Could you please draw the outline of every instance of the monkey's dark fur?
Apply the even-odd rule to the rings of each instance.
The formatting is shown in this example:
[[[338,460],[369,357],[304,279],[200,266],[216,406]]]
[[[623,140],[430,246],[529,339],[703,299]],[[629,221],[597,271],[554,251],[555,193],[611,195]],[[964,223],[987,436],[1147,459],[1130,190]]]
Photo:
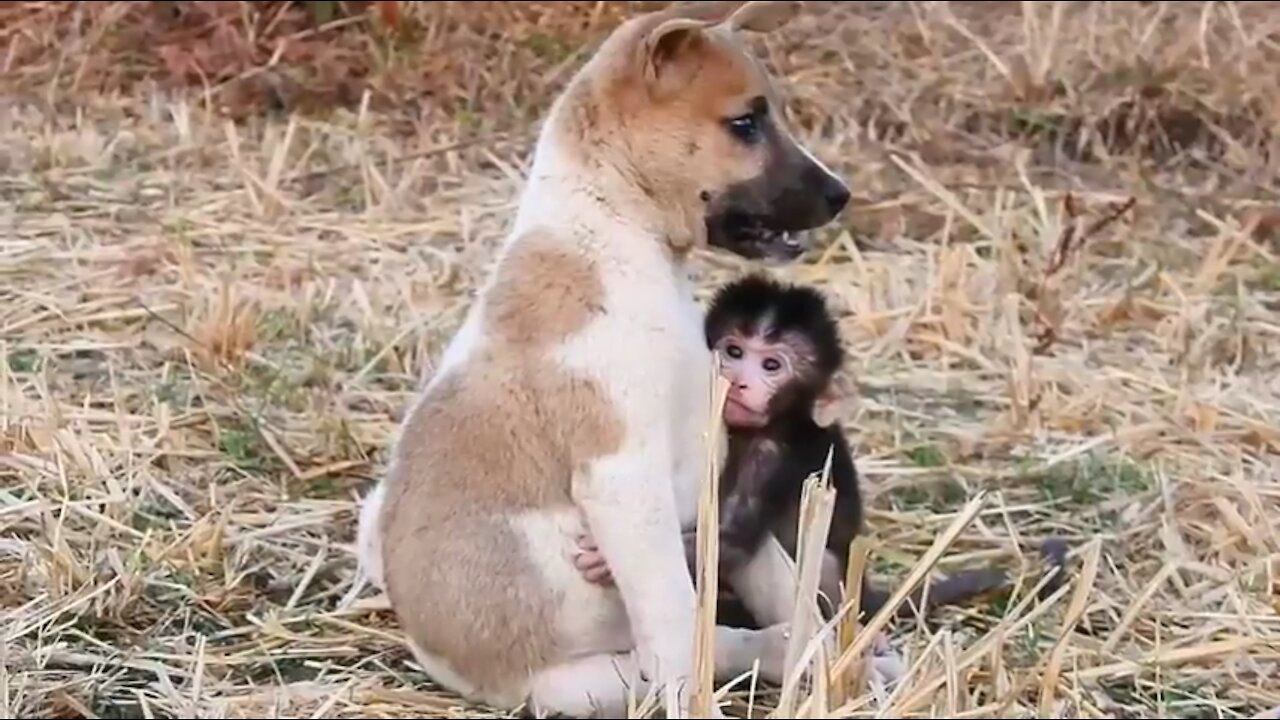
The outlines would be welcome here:
[[[797,554],[797,532],[804,479],[822,469],[831,453],[830,481],[837,494],[826,547],[838,563],[839,583],[846,571],[851,542],[864,530],[863,501],[852,453],[838,422],[825,427],[814,422],[813,407],[845,359],[838,328],[821,294],[812,288],[782,284],[754,273],[721,288],[712,299],[705,318],[706,342],[712,348],[728,333],[760,337],[761,323],[767,321],[765,340],[778,343],[787,333],[807,338],[810,348],[791,348],[814,359],[807,372],[801,372],[771,398],[766,426],[756,429],[728,427],[728,453],[720,481],[720,574],[723,578],[747,562],[771,531],[794,560]],[[927,604],[921,605],[923,590],[919,589],[897,609],[900,617],[965,600],[1008,585],[1006,574],[997,568],[966,570],[928,587]],[[722,592],[718,623],[756,628],[755,621],[733,596]],[[874,615],[886,602],[890,594],[863,581],[860,608],[864,619]],[[696,563],[696,551],[691,542],[686,546],[691,572]],[[823,611],[829,618],[841,598],[832,596]]]
[[[820,454],[825,459],[826,447],[832,443],[842,447],[848,453],[843,437],[835,426],[824,430],[812,422],[811,411],[816,400],[844,361],[844,352],[837,324],[828,309],[824,297],[811,287],[785,285],[759,274],[752,274],[723,286],[711,300],[704,322],[705,337],[709,348],[730,332],[760,337],[770,342],[779,342],[787,333],[797,333],[807,338],[815,357],[812,371],[799,382],[794,382],[780,391],[770,406],[770,428],[781,428],[806,419],[809,425],[796,427],[794,435],[807,437],[824,446]],[[769,321],[768,332],[761,337],[760,326],[765,319]],[[821,432],[827,437],[813,437]]]
[[[731,332],[760,337],[761,322],[769,321],[764,339],[777,343],[786,333],[796,333],[808,339],[813,360],[812,369],[791,380],[770,399],[768,425],[758,429],[731,428],[728,437],[729,448],[721,480],[720,556],[722,573],[730,573],[749,559],[771,530],[795,558],[796,540],[801,485],[810,472],[821,471],[829,450],[832,454],[831,482],[838,494],[828,545],[842,558],[847,557],[848,545],[863,528],[862,504],[855,465],[848,445],[838,426],[820,427],[812,417],[813,406],[845,358],[837,327],[820,293],[808,287],[785,286],[761,275],[751,275],[723,287],[711,301],[704,324],[709,347]]]

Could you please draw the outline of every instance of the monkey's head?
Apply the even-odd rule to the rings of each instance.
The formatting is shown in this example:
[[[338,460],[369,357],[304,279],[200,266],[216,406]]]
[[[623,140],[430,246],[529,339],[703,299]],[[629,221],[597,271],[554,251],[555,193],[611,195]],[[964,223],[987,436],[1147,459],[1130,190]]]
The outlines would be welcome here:
[[[722,287],[712,299],[705,320],[706,343],[719,355],[722,371],[730,385],[723,419],[732,428],[757,429],[781,422],[795,422],[806,417],[823,426],[831,423],[827,405],[835,400],[832,380],[844,360],[839,330],[820,292],[806,287],[782,284],[756,273]]]
[[[695,241],[752,259],[793,260],[807,250],[808,231],[829,223],[845,208],[851,196],[847,185],[796,142],[784,123],[784,108],[763,65],[744,47],[741,31],[772,32],[787,23],[799,10],[799,2],[695,2],[674,4],[663,11],[635,18],[622,26],[591,61],[589,100],[578,113],[580,131],[590,153],[605,153],[649,199],[670,214],[678,213]]]

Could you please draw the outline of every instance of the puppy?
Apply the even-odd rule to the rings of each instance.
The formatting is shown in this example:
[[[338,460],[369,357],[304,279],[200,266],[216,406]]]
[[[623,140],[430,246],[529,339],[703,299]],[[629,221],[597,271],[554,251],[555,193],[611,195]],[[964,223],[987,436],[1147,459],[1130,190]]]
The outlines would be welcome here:
[[[793,260],[806,250],[803,232],[830,222],[848,204],[849,189],[789,136],[769,77],[742,45],[742,31],[769,32],[785,24],[799,8],[794,2],[682,3],[622,23],[569,83],[546,117],[513,227],[479,296],[399,429],[385,477],[363,502],[358,542],[361,571],[385,592],[418,661],[435,682],[475,702],[507,710],[527,703],[539,714],[616,716],[626,712],[629,695],[676,686],[681,714],[688,713],[696,605],[680,533],[695,524],[709,410],[710,355],[685,265],[692,250],[709,246],[747,258]],[[716,675],[722,679],[749,671],[758,659],[769,679],[778,680],[795,583],[775,542],[735,578],[771,621],[763,630],[717,628]],[[590,533],[610,565],[615,586],[602,588],[583,579],[571,560],[576,538]]]

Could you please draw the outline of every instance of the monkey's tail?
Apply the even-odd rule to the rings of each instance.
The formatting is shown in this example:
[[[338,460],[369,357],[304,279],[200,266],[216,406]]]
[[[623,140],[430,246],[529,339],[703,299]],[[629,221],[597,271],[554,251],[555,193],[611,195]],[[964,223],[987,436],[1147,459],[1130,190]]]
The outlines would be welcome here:
[[[962,571],[928,587],[919,587],[896,609],[895,618],[912,617],[918,610],[922,616],[926,616],[939,607],[959,604],[1008,587],[1010,583],[1007,573],[999,568],[990,567]],[[1067,550],[1066,542],[1058,538],[1049,538],[1043,544],[1039,550],[1049,566],[1052,577],[1040,590],[1038,597],[1043,600],[1057,590],[1064,582]],[[875,615],[887,602],[891,594],[864,581],[861,608],[864,621]]]

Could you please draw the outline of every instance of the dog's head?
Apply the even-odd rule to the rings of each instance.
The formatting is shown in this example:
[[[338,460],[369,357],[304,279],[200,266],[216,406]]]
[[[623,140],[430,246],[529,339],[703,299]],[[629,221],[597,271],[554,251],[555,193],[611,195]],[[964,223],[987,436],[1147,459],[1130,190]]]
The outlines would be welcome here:
[[[760,63],[743,46],[740,32],[772,32],[787,23],[799,10],[799,2],[697,2],[675,4],[664,11],[630,21],[606,46],[604,82],[595,86],[596,123],[605,132],[601,137],[626,166],[635,183],[661,205],[701,219],[707,244],[750,258],[791,260],[807,250],[806,231],[833,221],[851,198],[847,186],[809,153],[789,133],[772,82]]]

